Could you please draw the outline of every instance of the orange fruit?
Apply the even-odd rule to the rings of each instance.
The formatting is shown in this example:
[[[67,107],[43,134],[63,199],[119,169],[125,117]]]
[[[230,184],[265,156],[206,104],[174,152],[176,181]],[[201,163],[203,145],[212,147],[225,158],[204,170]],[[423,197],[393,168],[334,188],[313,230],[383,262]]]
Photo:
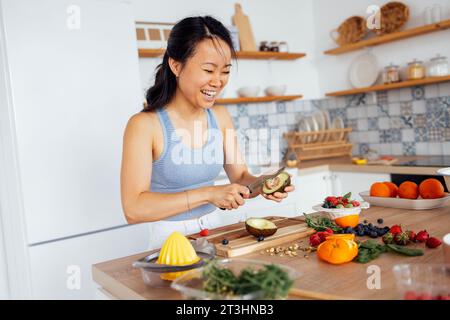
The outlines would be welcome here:
[[[385,184],[380,182],[379,182],[372,184],[372,185],[370,189],[370,196],[377,197],[389,197],[391,196],[391,192],[389,187]]]
[[[326,237],[326,240],[343,239],[350,240],[354,240],[355,238],[355,234],[333,234]]]
[[[358,247],[357,243],[352,240],[337,238],[328,240],[328,237],[327,240],[323,242],[318,246],[317,250],[317,254],[319,258],[323,260],[332,264],[340,264],[352,261],[358,254]]]
[[[391,182],[382,182],[386,185],[387,185],[390,191],[390,197],[395,198],[397,197],[398,193],[398,189],[397,185]]]
[[[399,187],[398,194],[400,198],[411,199],[417,199],[419,195],[419,188],[416,183],[409,181],[404,181]]]
[[[355,215],[349,215],[338,218],[335,219],[335,223],[339,226],[344,228],[347,227],[351,227],[353,228],[357,226],[359,222],[359,215],[357,214]]]
[[[444,188],[442,184],[439,180],[435,179],[425,179],[419,186],[419,193],[422,198],[427,199],[432,199],[441,198],[445,196]]]

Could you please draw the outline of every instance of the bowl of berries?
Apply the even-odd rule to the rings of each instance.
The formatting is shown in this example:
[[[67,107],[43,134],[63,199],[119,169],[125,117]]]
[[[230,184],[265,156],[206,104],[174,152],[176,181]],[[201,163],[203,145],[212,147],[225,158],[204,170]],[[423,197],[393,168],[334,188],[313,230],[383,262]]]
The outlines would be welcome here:
[[[328,213],[330,217],[334,220],[337,225],[344,228],[349,227],[354,227],[358,225],[359,221],[359,216],[362,209],[368,209],[371,205],[367,202],[360,202],[351,199],[351,191],[343,196],[329,196],[324,199],[324,202],[313,207],[313,210],[320,212],[324,212]]]

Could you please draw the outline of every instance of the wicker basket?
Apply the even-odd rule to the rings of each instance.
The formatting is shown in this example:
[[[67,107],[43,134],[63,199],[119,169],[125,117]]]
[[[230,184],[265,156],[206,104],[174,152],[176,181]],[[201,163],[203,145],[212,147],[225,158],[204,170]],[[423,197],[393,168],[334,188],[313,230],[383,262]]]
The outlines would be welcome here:
[[[372,31],[378,36],[387,34],[395,32],[400,30],[406,23],[409,19],[410,14],[409,11],[409,7],[404,4],[400,2],[389,2],[381,7],[380,12],[381,10],[381,24],[380,29],[373,29]]]
[[[295,152],[298,161],[316,159],[328,158],[342,156],[351,156],[353,146],[348,141],[348,136],[352,129],[353,128],[344,128],[342,129],[333,129],[321,131],[305,132],[298,132],[294,131],[285,133],[283,136],[288,144],[288,152]]]
[[[366,34],[367,29],[366,27],[366,23],[364,18],[359,16],[352,16],[344,21],[337,29],[331,32],[331,36],[338,45],[341,46],[348,44],[357,42],[361,40]]]

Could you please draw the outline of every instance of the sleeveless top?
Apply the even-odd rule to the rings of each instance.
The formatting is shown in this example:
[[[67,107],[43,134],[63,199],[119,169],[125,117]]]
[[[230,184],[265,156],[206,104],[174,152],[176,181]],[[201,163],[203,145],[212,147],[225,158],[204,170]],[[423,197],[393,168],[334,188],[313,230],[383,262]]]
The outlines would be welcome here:
[[[224,165],[223,138],[212,110],[206,108],[208,128],[207,132],[208,137],[202,148],[192,148],[183,142],[180,135],[183,131],[174,128],[166,110],[163,108],[156,111],[163,130],[164,140],[164,146],[160,157],[152,163],[151,192],[168,193],[175,193],[197,188],[214,185],[214,180],[219,174]],[[167,221],[177,221],[193,219],[214,211],[217,208],[211,204],[205,204],[165,219]]]

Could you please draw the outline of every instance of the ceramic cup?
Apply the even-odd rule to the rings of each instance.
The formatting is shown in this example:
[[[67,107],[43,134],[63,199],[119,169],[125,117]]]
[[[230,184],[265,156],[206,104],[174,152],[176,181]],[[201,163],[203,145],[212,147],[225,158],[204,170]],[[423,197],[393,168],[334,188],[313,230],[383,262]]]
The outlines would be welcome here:
[[[450,264],[450,232],[443,237],[444,255],[444,257],[445,263]]]

